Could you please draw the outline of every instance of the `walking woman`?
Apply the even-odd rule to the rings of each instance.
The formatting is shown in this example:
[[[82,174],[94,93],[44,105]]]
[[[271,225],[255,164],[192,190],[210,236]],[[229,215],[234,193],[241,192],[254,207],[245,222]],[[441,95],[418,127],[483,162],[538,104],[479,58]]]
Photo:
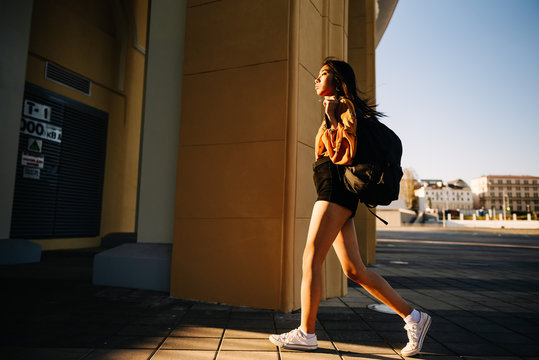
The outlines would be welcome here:
[[[322,282],[322,266],[331,245],[335,250],[346,276],[363,287],[371,294],[392,309],[404,319],[409,341],[401,351],[402,355],[411,356],[420,352],[426,334],[431,322],[430,316],[414,309],[379,275],[366,268],[360,256],[353,219],[359,202],[358,196],[346,190],[342,178],[344,171],[343,165],[350,165],[356,150],[356,114],[360,117],[376,117],[381,115],[358,96],[355,80],[355,75],[350,65],[345,62],[336,60],[326,60],[315,80],[315,90],[318,96],[324,97],[325,117],[315,139],[315,147],[316,161],[314,165],[314,181],[318,196],[313,208],[303,259],[303,272],[301,290],[301,323],[299,327],[287,333],[270,335],[270,341],[276,345],[284,348],[310,350],[317,349],[317,338],[315,334],[315,323],[321,296]]]

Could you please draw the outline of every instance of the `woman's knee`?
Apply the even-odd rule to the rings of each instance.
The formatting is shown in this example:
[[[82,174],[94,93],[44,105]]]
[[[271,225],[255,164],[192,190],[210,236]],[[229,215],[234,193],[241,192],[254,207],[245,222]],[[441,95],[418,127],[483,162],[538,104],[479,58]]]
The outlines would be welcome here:
[[[303,254],[303,258],[302,267],[304,272],[309,272],[316,271],[322,268],[323,263],[324,259],[320,251],[313,246],[306,246]]]
[[[349,267],[343,268],[343,270],[344,274],[351,280],[359,284],[360,285],[367,285],[369,282],[369,277],[367,273],[368,269],[359,269],[355,267],[351,266],[353,267]]]

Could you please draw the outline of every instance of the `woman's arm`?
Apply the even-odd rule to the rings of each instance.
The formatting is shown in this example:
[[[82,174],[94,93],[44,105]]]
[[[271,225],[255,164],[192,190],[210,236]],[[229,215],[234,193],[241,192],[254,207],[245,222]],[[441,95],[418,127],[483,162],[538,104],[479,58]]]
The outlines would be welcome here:
[[[324,132],[320,139],[327,150],[329,156],[335,164],[344,165],[348,165],[352,162],[356,149],[356,127],[357,123],[353,103],[345,98],[338,101],[330,101],[324,104],[327,117],[332,126]]]

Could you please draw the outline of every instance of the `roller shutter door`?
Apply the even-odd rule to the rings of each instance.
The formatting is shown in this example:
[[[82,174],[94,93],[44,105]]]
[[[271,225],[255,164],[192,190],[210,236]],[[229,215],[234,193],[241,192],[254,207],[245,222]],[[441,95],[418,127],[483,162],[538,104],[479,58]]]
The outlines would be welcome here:
[[[21,127],[11,227],[11,238],[35,239],[69,237],[91,237],[100,235],[101,210],[104,176],[108,114],[104,112],[27,82],[25,88],[23,117],[21,121]]]

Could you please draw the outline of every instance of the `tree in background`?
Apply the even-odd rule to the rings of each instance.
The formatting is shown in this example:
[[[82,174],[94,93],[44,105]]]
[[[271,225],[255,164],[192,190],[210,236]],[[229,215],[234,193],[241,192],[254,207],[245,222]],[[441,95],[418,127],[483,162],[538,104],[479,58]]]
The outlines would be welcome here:
[[[403,171],[403,176],[400,183],[400,192],[403,199],[408,209],[417,209],[418,207],[417,197],[415,195],[416,184],[415,173],[413,169],[404,168]]]

